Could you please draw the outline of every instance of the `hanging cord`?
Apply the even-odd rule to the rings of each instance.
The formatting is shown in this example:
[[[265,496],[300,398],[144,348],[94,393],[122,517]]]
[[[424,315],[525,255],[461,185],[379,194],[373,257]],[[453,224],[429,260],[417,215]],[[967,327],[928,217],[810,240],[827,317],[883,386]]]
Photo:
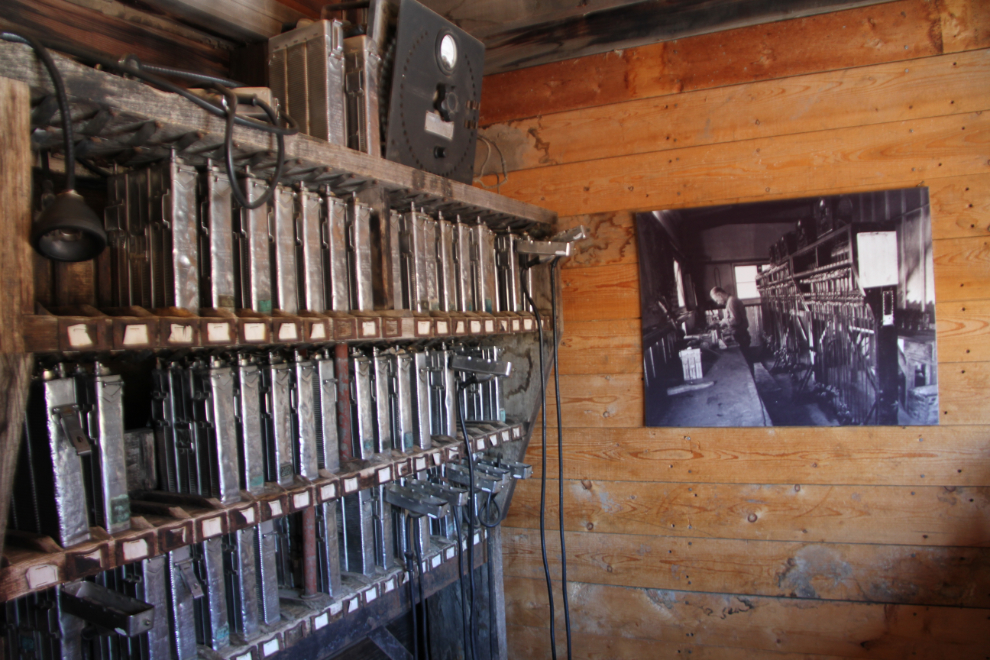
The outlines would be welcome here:
[[[459,575],[458,580],[462,603],[462,610],[461,614],[464,651],[466,657],[469,647],[469,636],[466,613],[467,613],[467,601],[464,584],[463,557],[463,549],[461,537],[461,512],[459,509],[454,511],[455,528],[457,541],[458,569]]]
[[[32,48],[47,70],[54,88],[61,117],[65,157],[66,190],[75,190],[75,151],[72,124],[67,96],[63,79],[53,59],[45,46],[35,38],[23,36],[14,33],[4,32],[0,34],[3,40],[27,44]]]
[[[546,500],[547,454],[546,411],[546,381],[544,365],[543,345],[544,341],[541,317],[533,299],[528,290],[524,288],[524,295],[533,312],[536,319],[539,341],[541,398],[542,404],[542,463],[541,486],[540,523],[541,547],[544,570],[547,586],[550,614],[549,618],[552,658],[556,660],[555,611],[552,587],[552,583],[547,555],[545,510]]]
[[[474,182],[486,189],[500,191],[500,187],[506,183],[508,179],[507,168],[503,153],[497,143],[479,134],[478,137],[485,145],[487,150],[485,159],[479,171],[479,175],[474,178]],[[485,175],[485,170],[491,157],[492,147],[493,145],[498,152],[501,164],[502,174],[502,180],[499,181],[497,172],[493,174],[496,178],[496,183],[490,186],[485,184],[482,180]]]
[[[493,544],[491,535],[489,535],[487,541],[488,556],[487,567],[488,600],[489,612],[489,628],[488,632],[489,640],[489,656],[490,660],[495,660],[496,656],[495,631],[495,610],[494,579],[494,569],[492,564]]]
[[[470,600],[468,628],[470,634],[471,660],[478,660],[475,644],[475,583],[473,565],[474,549],[475,490],[473,449],[467,431],[464,414],[461,410],[460,401],[468,383],[462,383],[457,385],[457,414],[462,434],[464,438],[468,462],[469,477],[468,530],[468,551],[469,591]]]
[[[571,632],[567,586],[567,570],[564,521],[564,492],[562,419],[558,364],[557,303],[556,288],[556,277],[559,258],[552,260],[550,267],[550,275],[552,322],[552,365],[554,376],[558,440],[558,474],[559,496],[559,529],[561,549],[561,565],[563,602],[567,651],[567,659],[571,660],[572,655]]]
[[[408,515],[403,516],[404,521],[406,541],[407,545],[404,554],[409,575],[409,592],[412,621],[413,635],[413,653],[415,660],[419,659],[418,631],[416,607],[416,591],[414,585],[414,580],[416,573],[413,569],[412,562],[415,561],[414,554],[411,549],[413,542],[412,526],[410,523]]]

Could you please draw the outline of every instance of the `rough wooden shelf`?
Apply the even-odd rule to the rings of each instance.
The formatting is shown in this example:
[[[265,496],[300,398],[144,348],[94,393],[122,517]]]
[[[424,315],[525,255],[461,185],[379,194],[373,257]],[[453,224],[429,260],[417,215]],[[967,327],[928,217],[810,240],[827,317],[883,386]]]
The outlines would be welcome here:
[[[224,348],[262,346],[318,345],[333,342],[387,341],[391,343],[441,338],[478,338],[536,332],[536,318],[530,313],[483,313],[428,315],[394,312],[342,313],[330,315],[304,312],[296,315],[267,315],[250,312],[194,315],[183,310],[170,310],[154,314],[140,308],[126,308],[121,315],[111,315],[90,306],[56,309],[54,314],[38,306],[41,313],[23,316],[25,346],[28,351],[39,353],[80,351],[89,352],[194,348]]]
[[[55,55],[58,67],[64,77],[78,140],[77,155],[81,157],[100,157],[126,165],[146,164],[167,158],[171,151],[195,165],[203,165],[209,157],[218,161],[223,152],[225,121],[207,112],[178,95],[161,92],[145,84],[103,72]],[[493,229],[526,231],[538,237],[550,234],[556,213],[481,189],[300,134],[286,138],[286,168],[281,182],[299,184],[312,188],[326,186],[336,194],[348,194],[376,184],[386,189],[392,208],[404,208],[414,203],[429,212],[442,212],[448,219],[458,214],[471,218],[479,217]],[[52,85],[31,48],[20,44],[0,42],[0,69],[5,77],[28,83],[35,100],[53,95]],[[276,143],[273,135],[239,125],[234,129],[235,161],[259,176],[267,176],[275,167]],[[59,148],[62,141],[61,129],[52,120],[56,111],[35,112],[32,121],[34,148]]]
[[[9,532],[0,569],[0,603],[70,581],[80,579],[223,534],[246,528],[372,487],[386,484],[418,472],[458,460],[466,454],[463,437],[434,436],[432,448],[376,455],[370,461],[355,461],[343,465],[338,473],[323,473],[320,479],[309,481],[297,477],[295,485],[285,488],[267,482],[265,493],[253,496],[242,490],[242,501],[227,506],[212,498],[157,491],[132,494],[132,529],[112,535],[98,527],[91,527],[92,540],[69,548],[62,548],[49,537]],[[524,438],[523,423],[476,425],[469,426],[470,442],[475,453]]]

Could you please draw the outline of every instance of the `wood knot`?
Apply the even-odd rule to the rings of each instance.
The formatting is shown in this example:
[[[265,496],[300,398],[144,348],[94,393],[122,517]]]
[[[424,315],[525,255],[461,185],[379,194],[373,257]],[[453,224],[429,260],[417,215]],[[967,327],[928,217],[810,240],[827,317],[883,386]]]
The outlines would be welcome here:
[[[750,523],[754,523],[757,521],[758,517],[755,513],[750,513],[747,518],[747,519]]]

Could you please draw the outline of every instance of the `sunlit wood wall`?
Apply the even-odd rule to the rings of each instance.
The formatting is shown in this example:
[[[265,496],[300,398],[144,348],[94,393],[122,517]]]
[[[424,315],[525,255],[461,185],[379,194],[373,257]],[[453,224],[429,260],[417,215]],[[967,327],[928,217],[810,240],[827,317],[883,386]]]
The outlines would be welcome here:
[[[990,122],[990,3],[980,0],[902,0],[864,8],[746,28],[486,77],[482,110],[486,135],[502,146],[510,172],[500,192],[557,210],[564,226],[587,223],[595,236],[563,269],[565,336],[560,352],[568,561],[576,658],[990,658]],[[912,428],[644,429],[635,211],[919,186],[931,189],[936,282],[941,426]],[[518,488],[503,535],[511,658],[549,656],[548,613],[538,534],[539,482],[534,478]],[[551,568],[559,575],[559,543],[550,539]],[[527,458],[538,467],[541,444],[537,432]],[[557,475],[556,450],[552,427],[549,473]],[[564,639],[558,598],[558,641]]]

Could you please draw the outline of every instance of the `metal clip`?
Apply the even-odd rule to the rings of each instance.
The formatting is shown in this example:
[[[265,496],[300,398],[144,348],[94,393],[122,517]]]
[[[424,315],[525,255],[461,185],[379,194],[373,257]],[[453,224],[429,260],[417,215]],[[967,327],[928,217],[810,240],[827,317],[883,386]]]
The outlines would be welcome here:
[[[60,424],[62,430],[65,436],[74,446],[77,454],[80,456],[90,455],[92,451],[92,445],[89,438],[82,429],[79,405],[71,404],[54,408],[53,412]]]
[[[201,599],[204,595],[204,591],[201,584],[194,574],[192,559],[187,559],[174,564],[179,571],[182,578],[194,599]]]

